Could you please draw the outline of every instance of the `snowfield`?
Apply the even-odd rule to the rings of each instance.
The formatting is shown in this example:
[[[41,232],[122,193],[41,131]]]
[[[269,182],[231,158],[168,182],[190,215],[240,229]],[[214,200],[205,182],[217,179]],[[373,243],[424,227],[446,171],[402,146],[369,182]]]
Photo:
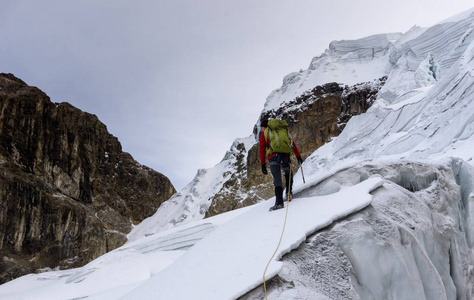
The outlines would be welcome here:
[[[284,227],[283,240],[265,275],[269,283],[268,298],[274,299],[474,299],[474,8],[428,28],[413,28],[405,34],[381,34],[354,41],[334,41],[325,53],[313,59],[308,69],[285,76],[282,87],[272,92],[263,110],[278,108],[316,85],[334,81],[346,84],[355,84],[387,76],[387,81],[373,106],[364,114],[351,118],[341,135],[314,152],[303,164],[306,180],[304,185],[299,172],[295,176],[295,199],[282,210],[268,212],[274,198],[255,205],[210,218],[203,219],[211,196],[219,190],[233,169],[233,147],[219,165],[207,170],[200,170],[193,182],[159,208],[156,214],[135,227],[129,236],[128,243],[78,269],[27,275],[0,286],[0,299],[238,299],[264,299],[262,284],[265,268],[277,246]],[[251,136],[240,140],[248,150],[257,141]]]

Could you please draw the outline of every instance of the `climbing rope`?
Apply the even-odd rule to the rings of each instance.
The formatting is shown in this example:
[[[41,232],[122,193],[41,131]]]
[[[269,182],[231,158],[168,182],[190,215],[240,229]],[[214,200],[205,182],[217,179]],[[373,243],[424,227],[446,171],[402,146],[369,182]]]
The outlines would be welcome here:
[[[265,275],[270,264],[277,252],[280,246],[284,233],[286,225],[288,213],[289,204],[290,200],[290,193],[288,189],[287,191],[287,203],[285,217],[283,226],[279,242],[278,243],[277,247],[274,252],[267,264],[265,270],[263,274],[263,280],[265,296],[265,299],[267,299],[267,295],[266,284]],[[291,179],[293,171],[293,167],[291,153],[290,155],[290,170],[289,181],[291,184]],[[288,184],[289,188],[290,184]]]

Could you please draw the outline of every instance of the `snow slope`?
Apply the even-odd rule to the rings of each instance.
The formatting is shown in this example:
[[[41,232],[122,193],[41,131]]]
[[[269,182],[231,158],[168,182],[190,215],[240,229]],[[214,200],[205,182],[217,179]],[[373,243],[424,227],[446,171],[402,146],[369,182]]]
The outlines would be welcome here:
[[[0,286],[0,299],[157,299],[234,299],[262,283],[265,268],[277,246],[287,211],[284,209],[269,213],[268,208],[273,205],[274,199],[253,206],[204,220],[183,228],[178,228],[136,241],[113,251],[76,270],[50,272],[38,275],[28,275]],[[370,204],[371,200],[370,192],[383,184],[383,180],[378,177],[373,177],[354,186],[347,187],[331,195],[316,197],[300,198],[287,205],[288,217],[282,242],[266,273],[268,279],[279,272],[281,265],[277,260],[303,242],[309,234],[329,224]]]
[[[164,270],[125,296],[120,299],[154,299],[158,290],[162,299],[233,299],[240,296],[262,283],[262,276],[265,265],[276,248],[286,211],[280,210],[269,214],[268,209],[273,203],[269,201],[255,206],[246,213],[229,222],[208,236],[205,243],[197,244],[170,268]],[[285,235],[274,259],[278,259],[284,254],[299,246],[309,234],[331,223],[336,219],[343,217],[370,204],[371,197],[368,193],[379,186],[383,181],[379,178],[372,178],[352,187],[342,190],[338,193],[322,197],[302,198],[292,202],[287,208],[291,207],[289,219],[285,228]],[[267,276],[270,278],[278,273],[282,264],[275,261],[267,269]],[[187,270],[199,270],[197,274]]]

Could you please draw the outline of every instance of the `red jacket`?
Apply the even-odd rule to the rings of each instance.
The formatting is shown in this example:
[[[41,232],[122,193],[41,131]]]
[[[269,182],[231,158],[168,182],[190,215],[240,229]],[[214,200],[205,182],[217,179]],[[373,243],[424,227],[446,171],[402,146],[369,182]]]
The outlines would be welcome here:
[[[264,131],[262,131],[260,137],[260,142],[259,146],[260,152],[260,159],[261,165],[265,165],[265,160],[266,152],[269,147],[270,143],[270,139],[268,136],[266,141],[265,142]],[[292,143],[294,153],[296,157],[300,157],[300,154],[294,141]],[[268,155],[268,159],[269,159],[277,155],[277,153],[272,153]]]

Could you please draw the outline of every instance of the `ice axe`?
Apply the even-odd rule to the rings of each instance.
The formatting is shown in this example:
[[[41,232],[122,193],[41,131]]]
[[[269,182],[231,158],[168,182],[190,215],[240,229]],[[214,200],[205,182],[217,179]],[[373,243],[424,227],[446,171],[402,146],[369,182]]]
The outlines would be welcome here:
[[[302,177],[304,185],[305,184],[305,180],[304,175],[302,164],[300,166]]]

